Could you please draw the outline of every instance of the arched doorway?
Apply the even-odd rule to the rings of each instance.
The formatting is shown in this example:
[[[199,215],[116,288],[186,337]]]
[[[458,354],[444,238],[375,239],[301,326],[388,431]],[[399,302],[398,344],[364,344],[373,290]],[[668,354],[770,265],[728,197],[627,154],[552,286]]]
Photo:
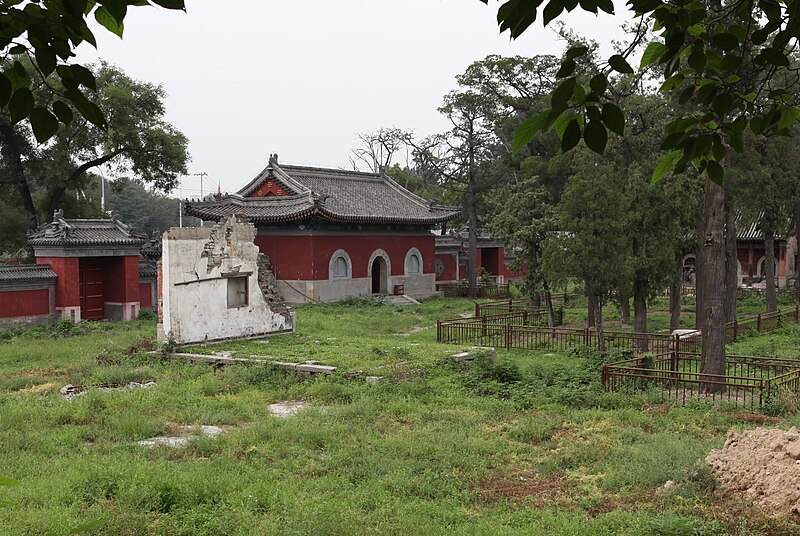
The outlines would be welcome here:
[[[388,273],[386,261],[382,256],[376,256],[373,261],[371,267],[371,292],[374,294],[386,294],[388,290]]]

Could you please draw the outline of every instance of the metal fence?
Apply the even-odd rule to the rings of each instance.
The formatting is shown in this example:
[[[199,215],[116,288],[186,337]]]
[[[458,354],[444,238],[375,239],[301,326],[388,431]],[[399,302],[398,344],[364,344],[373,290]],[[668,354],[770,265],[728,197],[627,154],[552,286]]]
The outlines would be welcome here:
[[[539,309],[515,310],[522,302],[507,301],[476,305],[476,311],[482,315],[470,318],[437,321],[437,342],[454,344],[476,344],[528,350],[566,350],[582,346],[597,347],[597,331],[593,328],[547,327],[546,312]],[[676,348],[681,351],[698,351],[702,346],[702,334],[698,331],[677,335],[665,333],[641,333],[605,330],[605,345],[607,351],[630,351],[636,353],[660,353]],[[734,341],[744,334],[770,331],[780,328],[786,321],[798,322],[800,318],[800,305],[766,314],[762,314],[728,323],[726,327],[726,338],[728,342]],[[563,320],[563,309],[558,308],[555,325],[559,327]],[[511,312],[488,315],[486,311],[496,311],[511,308]]]
[[[800,360],[778,357],[726,356],[726,375],[709,374],[700,372],[701,360],[699,353],[674,350],[653,356],[640,356],[602,366],[601,376],[602,384],[609,390],[658,388],[669,398],[683,404],[692,399],[705,399],[714,402],[724,402],[752,409],[762,409],[764,405],[785,393],[796,397],[800,391]]]
[[[504,284],[484,283],[471,286],[465,283],[444,283],[442,284],[437,284],[437,289],[443,292],[444,297],[452,298],[463,297],[468,297],[473,294],[478,298],[487,298],[491,299],[506,298],[509,296],[509,284]]]
[[[597,345],[597,331],[589,328],[549,327],[543,324],[537,325],[526,324],[516,321],[522,313],[511,313],[504,315],[497,315],[455,320],[443,320],[437,322],[437,340],[442,343],[459,344],[468,343],[512,349],[559,351],[585,346],[590,347]],[[639,333],[615,331],[604,331],[606,351],[657,352],[669,351],[676,343],[681,349],[687,350],[696,348],[698,344],[697,338],[693,336],[674,337],[668,334]]]
[[[475,316],[499,314],[527,310],[531,311],[540,309],[544,306],[545,300],[544,295],[539,298],[540,307],[536,307],[530,299],[510,299],[479,303],[475,302]],[[552,294],[551,299],[553,305],[563,307],[577,299],[580,295],[564,293],[562,294]]]

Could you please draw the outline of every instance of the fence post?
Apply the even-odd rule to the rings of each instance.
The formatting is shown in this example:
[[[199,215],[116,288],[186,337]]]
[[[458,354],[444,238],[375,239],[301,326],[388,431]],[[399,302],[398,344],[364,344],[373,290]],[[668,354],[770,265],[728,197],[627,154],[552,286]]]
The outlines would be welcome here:
[[[564,294],[563,301],[564,306],[566,306],[568,299],[568,294],[566,290],[565,290]]]
[[[757,332],[761,333],[761,314],[757,314]]]
[[[506,327],[505,342],[506,349],[510,349],[512,346],[512,324],[508,323]]]
[[[437,342],[442,342],[441,329],[441,320],[437,320]]]
[[[674,337],[673,348],[672,355],[670,361],[670,371],[678,371],[678,362],[681,342],[680,335],[676,334]],[[671,377],[676,378],[675,373]]]
[[[735,342],[738,338],[738,322],[735,318],[733,322],[733,341]]]
[[[589,332],[589,328],[587,326],[584,331],[584,346],[589,346],[590,338]]]
[[[474,316],[477,317],[481,316],[480,315],[480,304],[476,302],[475,305],[475,312]]]

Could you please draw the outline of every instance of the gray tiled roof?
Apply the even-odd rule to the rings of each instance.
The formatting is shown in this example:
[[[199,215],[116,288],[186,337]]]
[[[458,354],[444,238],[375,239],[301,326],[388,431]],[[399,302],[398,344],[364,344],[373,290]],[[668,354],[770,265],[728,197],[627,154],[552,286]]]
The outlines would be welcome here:
[[[446,235],[439,234],[435,235],[435,243],[437,248],[449,248],[458,247],[467,248],[469,243],[469,235],[467,230],[463,229],[451,229]],[[501,239],[492,237],[486,229],[479,229],[477,236],[477,244],[479,248],[496,247],[503,247],[504,243]]]
[[[48,264],[27,264],[25,265],[0,265],[0,281],[17,281],[21,282],[28,281],[45,281],[50,280],[55,281],[57,277]]]
[[[748,218],[744,216],[741,212],[737,212],[736,217],[736,233],[738,241],[747,242],[763,242],[764,238],[763,234],[759,226],[763,217],[763,211],[754,217]],[[784,233],[776,233],[775,240],[786,240],[786,234]]]
[[[159,259],[162,255],[162,240],[161,233],[154,231],[151,237],[142,246],[140,251],[142,256],[149,259]]]
[[[270,160],[270,164],[249,183],[235,195],[226,196],[216,201],[186,203],[186,213],[197,217],[217,221],[233,214],[246,217],[254,222],[274,222],[298,220],[314,215],[333,221],[347,222],[406,223],[434,224],[450,220],[461,213],[458,207],[444,206],[415,195],[401,186],[384,174],[369,173],[286,165],[280,165],[274,160]],[[247,197],[267,180],[274,180],[292,195],[252,198]]]
[[[34,231],[28,233],[28,243],[32,246],[93,246],[100,245],[141,246],[147,239],[146,235],[135,231],[129,226],[115,219],[64,219],[57,214],[53,222],[42,225]]]
[[[144,259],[140,259],[138,265],[138,269],[139,277],[150,278],[158,276],[158,270],[156,261],[152,260]]]

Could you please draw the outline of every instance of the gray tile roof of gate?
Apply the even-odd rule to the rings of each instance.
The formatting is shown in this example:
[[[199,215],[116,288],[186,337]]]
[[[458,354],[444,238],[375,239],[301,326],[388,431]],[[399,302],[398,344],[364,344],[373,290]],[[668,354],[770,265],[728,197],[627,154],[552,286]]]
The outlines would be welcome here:
[[[300,220],[314,215],[333,221],[361,223],[406,223],[435,224],[455,218],[460,214],[460,207],[447,206],[425,199],[405,189],[385,174],[285,165],[280,165],[272,158],[269,165],[235,195],[224,196],[218,200],[206,202],[190,202],[186,204],[186,213],[205,219],[220,220],[232,215],[244,216],[254,222],[274,222]],[[251,198],[247,197],[267,180],[273,180],[289,191],[292,195]]]
[[[121,246],[141,246],[148,239],[145,234],[135,231],[129,226],[115,219],[64,219],[57,214],[53,222],[42,225],[34,231],[28,233],[28,243],[32,246],[100,246],[104,245]]]
[[[27,264],[25,265],[0,265],[0,281],[17,281],[21,282],[30,281],[46,281],[50,280],[55,281],[57,277],[48,264]]]

